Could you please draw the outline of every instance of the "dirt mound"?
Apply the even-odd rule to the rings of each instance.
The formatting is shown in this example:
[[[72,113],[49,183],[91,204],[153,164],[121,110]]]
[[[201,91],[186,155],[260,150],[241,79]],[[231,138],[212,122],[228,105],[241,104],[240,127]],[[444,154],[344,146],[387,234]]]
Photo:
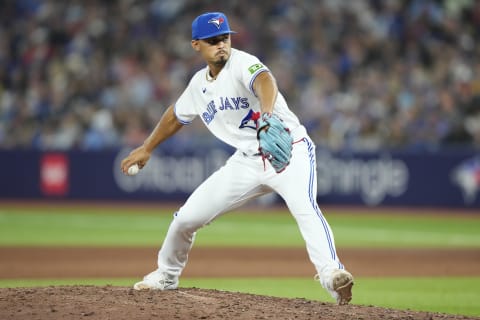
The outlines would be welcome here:
[[[16,320],[21,319],[37,320],[78,319],[205,319],[289,319],[304,320],[309,319],[407,319],[411,320],[464,319],[479,319],[463,316],[457,316],[434,313],[395,310],[369,306],[348,305],[342,306],[310,300],[280,298],[222,291],[191,288],[182,288],[177,290],[161,292],[136,291],[127,287],[99,286],[52,286],[41,288],[12,288],[0,289],[0,319]]]

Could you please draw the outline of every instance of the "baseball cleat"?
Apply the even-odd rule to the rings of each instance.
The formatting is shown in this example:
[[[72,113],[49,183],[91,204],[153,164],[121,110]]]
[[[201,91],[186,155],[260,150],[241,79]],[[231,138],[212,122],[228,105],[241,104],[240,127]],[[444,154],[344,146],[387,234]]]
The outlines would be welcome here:
[[[351,301],[352,297],[352,289],[354,282],[353,276],[348,272],[344,270],[336,270],[332,275],[332,286],[334,291],[337,295],[335,297],[338,305],[346,305]]]
[[[315,279],[320,281],[322,285],[331,295],[336,301],[338,305],[346,305],[351,301],[352,297],[352,289],[354,282],[353,276],[347,271],[342,269],[337,270],[333,271],[330,277],[326,279],[325,278],[321,279],[320,275],[316,274]]]
[[[159,272],[157,269],[144,277],[142,281],[135,283],[133,287],[136,290],[170,290],[177,289],[179,282],[177,277],[168,274],[164,272]]]

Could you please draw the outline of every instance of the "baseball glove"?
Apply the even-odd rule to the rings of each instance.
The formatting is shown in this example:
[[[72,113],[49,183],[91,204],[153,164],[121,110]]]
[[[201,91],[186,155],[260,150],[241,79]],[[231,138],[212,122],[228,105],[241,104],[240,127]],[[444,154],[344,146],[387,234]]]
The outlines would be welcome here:
[[[259,142],[259,151],[262,156],[263,160],[267,159],[278,174],[281,172],[289,165],[292,154],[292,144],[293,140],[288,128],[286,128],[282,120],[276,116],[268,113],[263,113],[257,122],[257,138]]]

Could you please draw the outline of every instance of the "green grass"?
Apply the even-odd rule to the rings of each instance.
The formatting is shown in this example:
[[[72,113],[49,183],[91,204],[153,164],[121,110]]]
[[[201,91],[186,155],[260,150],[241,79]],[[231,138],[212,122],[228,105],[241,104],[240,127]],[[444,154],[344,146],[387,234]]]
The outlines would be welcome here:
[[[62,206],[36,209],[12,206],[0,208],[0,245],[19,246],[157,246],[163,239],[172,217],[172,211],[161,209],[134,207],[109,207],[105,208]],[[480,247],[480,218],[476,215],[455,219],[450,216],[439,217],[392,214],[363,214],[330,212],[325,215],[333,230],[338,247],[443,247]],[[269,212],[234,212],[221,217],[198,232],[196,246],[258,246],[303,247],[304,243],[294,220],[285,210],[275,213]]]
[[[358,278],[354,287],[354,297],[351,303],[359,305],[372,305],[397,309],[435,312],[476,316],[480,316],[480,306],[478,302],[480,298],[480,277],[463,278],[459,277],[443,278]],[[303,278],[215,278],[182,278],[180,287],[192,287],[222,290],[292,298],[302,298],[321,301],[333,302],[332,298],[313,279]],[[24,287],[58,285],[101,285],[130,286],[139,279],[95,279],[31,280],[22,279],[18,280],[0,280],[0,287]]]

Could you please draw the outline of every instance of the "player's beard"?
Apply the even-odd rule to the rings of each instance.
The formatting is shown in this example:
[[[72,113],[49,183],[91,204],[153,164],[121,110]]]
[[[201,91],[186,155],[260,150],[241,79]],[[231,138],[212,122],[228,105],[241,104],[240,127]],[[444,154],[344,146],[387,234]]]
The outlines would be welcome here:
[[[227,57],[223,55],[219,57],[214,63],[216,67],[223,68],[227,62],[228,61],[228,57]]]

